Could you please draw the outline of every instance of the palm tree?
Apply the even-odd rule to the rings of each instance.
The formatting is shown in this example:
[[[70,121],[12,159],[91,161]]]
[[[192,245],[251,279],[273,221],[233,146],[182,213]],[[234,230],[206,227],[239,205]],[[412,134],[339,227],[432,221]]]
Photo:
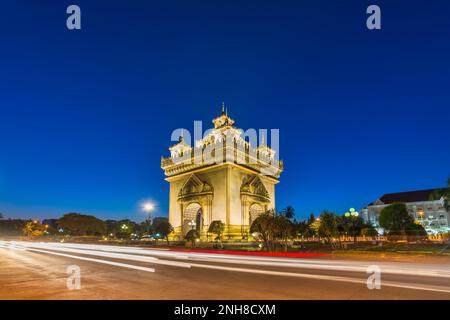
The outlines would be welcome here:
[[[250,228],[250,232],[259,234],[264,243],[264,248],[268,251],[273,251],[274,247],[274,243],[275,229],[275,214],[274,210],[270,210],[263,213],[258,216],[253,222]]]
[[[284,209],[283,209],[281,213],[288,219],[290,220],[294,218],[295,216],[295,211],[293,207],[292,206],[288,206]]]
[[[275,221],[275,236],[282,241],[281,242],[281,243],[285,250],[286,253],[288,249],[288,243],[289,239],[292,235],[294,230],[294,225],[292,221],[285,216],[287,215],[278,215],[274,217]]]

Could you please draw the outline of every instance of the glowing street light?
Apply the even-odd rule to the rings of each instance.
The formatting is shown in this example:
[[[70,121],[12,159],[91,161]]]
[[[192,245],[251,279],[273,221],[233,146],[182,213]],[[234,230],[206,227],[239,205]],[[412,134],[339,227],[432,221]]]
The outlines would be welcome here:
[[[150,202],[145,202],[142,206],[143,211],[147,212],[149,215],[153,210],[154,212],[155,207],[154,203]]]
[[[188,222],[188,225],[192,227],[191,228],[193,231],[194,229],[196,225],[196,224],[194,220],[192,220]]]
[[[357,241],[357,237],[355,227],[357,226],[355,225],[356,219],[359,215],[359,213],[353,208],[351,208],[343,215],[347,218],[352,218],[351,221],[351,227],[353,235],[354,240],[355,244]]]
[[[150,201],[145,201],[147,202],[142,203],[141,207],[144,212],[146,212],[148,216],[148,219],[151,223],[152,217],[151,213],[155,210],[155,206],[156,207],[154,203]]]
[[[359,215],[359,214],[354,208],[350,208],[349,211],[344,214],[346,218],[347,217],[351,217],[350,216],[354,217],[358,217]]]
[[[419,217],[422,219],[423,219],[424,214],[424,210],[422,209],[421,208],[418,212]]]

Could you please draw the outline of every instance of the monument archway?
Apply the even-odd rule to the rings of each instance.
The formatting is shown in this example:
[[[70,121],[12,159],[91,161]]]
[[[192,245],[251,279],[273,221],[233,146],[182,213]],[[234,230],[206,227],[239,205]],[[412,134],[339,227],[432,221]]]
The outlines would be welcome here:
[[[264,212],[264,207],[257,203],[253,203],[249,208],[249,226],[251,226],[253,222],[260,214]]]
[[[202,208],[200,204],[195,202],[188,205],[185,209],[183,213],[183,236],[187,234],[190,230],[194,229],[200,232],[201,228],[203,224],[203,217]]]
[[[181,208],[182,215],[181,216],[182,236],[184,237],[189,230],[196,229],[202,239],[206,236],[206,229],[211,221],[212,211],[212,203],[214,191],[211,185],[205,181],[201,180],[197,175],[192,174],[185,182],[179,192],[178,197],[178,202]]]

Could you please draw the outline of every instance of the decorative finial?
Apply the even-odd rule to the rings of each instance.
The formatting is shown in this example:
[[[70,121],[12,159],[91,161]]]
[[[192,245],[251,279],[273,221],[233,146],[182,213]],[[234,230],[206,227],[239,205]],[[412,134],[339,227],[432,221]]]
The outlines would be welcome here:
[[[222,114],[225,114],[225,105],[223,101],[222,104]]]

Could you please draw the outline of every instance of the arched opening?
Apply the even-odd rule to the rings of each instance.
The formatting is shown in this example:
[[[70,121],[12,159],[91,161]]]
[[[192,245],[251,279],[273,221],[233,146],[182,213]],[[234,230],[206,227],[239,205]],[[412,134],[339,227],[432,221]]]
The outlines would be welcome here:
[[[200,234],[203,223],[203,218],[202,207],[197,203],[190,203],[185,209],[183,213],[183,236],[185,236],[190,230],[194,229],[198,231]]]
[[[259,204],[257,203],[255,203],[251,205],[249,209],[249,226],[251,226],[253,222],[260,214],[264,212],[264,208]]]

